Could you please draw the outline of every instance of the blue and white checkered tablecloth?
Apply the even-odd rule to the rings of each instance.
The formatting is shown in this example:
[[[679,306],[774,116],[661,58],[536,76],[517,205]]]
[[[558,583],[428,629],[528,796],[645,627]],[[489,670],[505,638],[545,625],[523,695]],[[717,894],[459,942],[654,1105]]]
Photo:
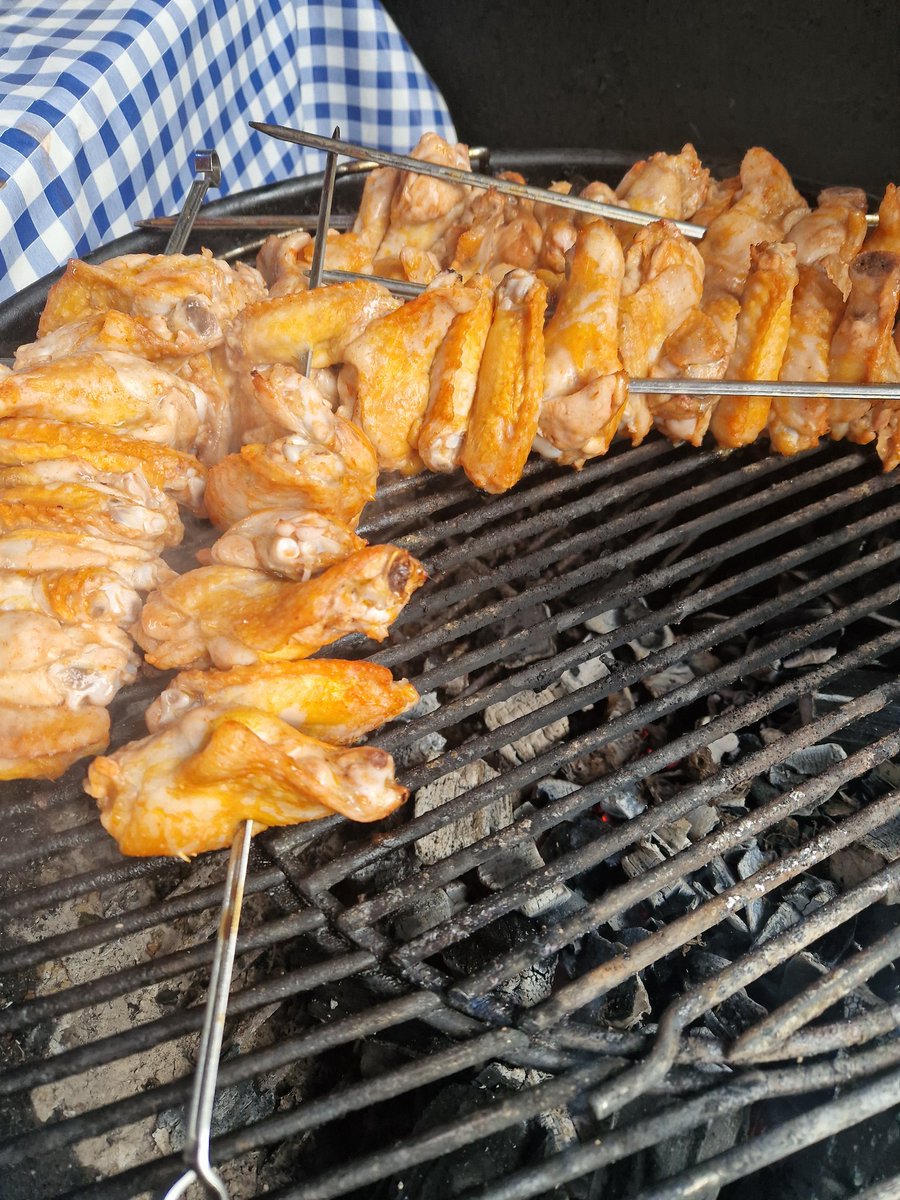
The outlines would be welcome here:
[[[130,230],[138,218],[178,211],[192,179],[191,152],[206,145],[219,151],[223,169],[221,195],[321,168],[319,153],[264,137],[247,127],[250,119],[286,123],[329,135],[337,123],[347,139],[405,153],[428,128],[453,137],[453,126],[441,96],[377,0],[47,0],[43,3],[7,0],[0,11],[0,301],[66,261]]]

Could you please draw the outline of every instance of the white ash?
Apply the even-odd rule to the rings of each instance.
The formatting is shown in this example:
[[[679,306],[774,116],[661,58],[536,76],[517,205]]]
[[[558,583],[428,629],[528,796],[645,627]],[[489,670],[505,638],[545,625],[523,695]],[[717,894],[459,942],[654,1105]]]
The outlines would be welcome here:
[[[775,859],[776,855],[771,851],[766,852],[761,849],[755,839],[737,861],[737,874],[741,880],[746,880],[767,864]],[[750,901],[744,908],[744,918],[751,933],[755,935],[759,932],[763,924],[767,906],[764,898],[757,898]]]
[[[588,659],[572,669],[564,671],[560,677],[559,683],[562,690],[565,694],[570,694],[584,687],[593,685],[607,678],[610,674],[609,668],[603,660],[602,656],[596,656]],[[584,706],[583,711],[592,711],[594,704]]]
[[[643,676],[641,682],[643,686],[653,698],[661,697],[692,681],[695,677],[693,670],[686,662],[672,664],[661,671]]]
[[[399,771],[422,765],[439,757],[443,752],[448,742],[437,730],[426,734],[407,745],[397,748],[392,755],[395,766]]]
[[[599,802],[599,807],[609,815],[624,819],[632,819],[642,814],[647,809],[647,803],[640,788],[636,785],[623,783],[618,785],[614,794],[602,797]]]
[[[552,656],[556,650],[556,641],[552,632],[545,632],[498,660],[508,667],[519,668]],[[516,611],[503,623],[499,637],[503,640],[526,630],[532,629],[548,621],[551,615],[550,609],[544,602],[525,607]]]
[[[808,647],[784,659],[781,665],[786,669],[795,669],[807,666],[821,665],[827,662],[837,654],[837,646],[824,646],[822,647]]]
[[[435,712],[441,705],[436,691],[429,691],[421,694],[416,704],[396,719],[400,721],[407,723],[415,719]]]
[[[497,989],[498,993],[508,996],[516,1005],[530,1008],[547,999],[553,993],[553,983],[556,971],[556,955],[552,958],[541,960],[525,969],[522,973],[513,979],[502,982]]]
[[[580,790],[580,786],[568,780],[549,777],[540,781],[536,786],[537,795],[541,798],[551,801],[563,798]]]
[[[541,709],[559,697],[561,692],[557,684],[540,692],[527,689],[487,707],[484,713],[485,724],[489,730],[493,731],[519,718]],[[523,736],[500,749],[499,754],[509,764],[515,766],[538,757],[567,736],[569,729],[568,717],[562,718]]]
[[[773,787],[783,792],[789,791],[808,779],[816,777],[847,758],[847,753],[838,743],[821,743],[794,751],[781,762],[775,764],[769,769],[768,778]],[[804,814],[809,813],[836,794],[840,786],[836,783],[832,789],[814,800],[812,804],[797,811]]]
[[[420,863],[428,865],[439,862],[457,851],[473,844],[492,832],[510,824],[512,820],[512,798],[504,796],[483,808],[418,839],[415,844],[415,853]],[[476,787],[497,777],[498,773],[483,760],[477,760],[447,774],[417,791],[414,804],[416,817],[440,807]]]

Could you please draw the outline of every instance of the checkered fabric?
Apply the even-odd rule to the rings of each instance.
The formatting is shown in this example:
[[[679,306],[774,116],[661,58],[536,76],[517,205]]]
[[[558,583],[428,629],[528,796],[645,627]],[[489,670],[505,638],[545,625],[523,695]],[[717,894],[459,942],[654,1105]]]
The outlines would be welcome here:
[[[130,230],[135,219],[178,211],[192,179],[192,152],[202,146],[217,149],[222,162],[222,195],[321,168],[320,154],[259,135],[247,126],[250,119],[284,123],[329,135],[337,123],[347,139],[405,153],[428,128],[453,136],[453,126],[441,96],[377,0],[46,0],[42,3],[8,0],[0,6],[0,301],[64,262]]]

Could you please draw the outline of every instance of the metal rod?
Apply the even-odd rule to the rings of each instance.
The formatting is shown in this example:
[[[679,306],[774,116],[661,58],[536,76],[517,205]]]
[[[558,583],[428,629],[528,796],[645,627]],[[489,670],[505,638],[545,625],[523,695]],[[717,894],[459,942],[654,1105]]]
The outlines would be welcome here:
[[[318,218],[316,214],[265,214],[261,215],[220,216],[199,215],[193,225],[193,230],[232,232],[315,230]],[[179,218],[171,216],[158,216],[134,222],[137,228],[165,230],[174,228]],[[330,227],[340,230],[349,230],[357,219],[353,214],[331,214]]]
[[[308,132],[262,122],[250,122],[251,127],[269,136],[326,152],[341,154],[354,158],[370,160],[406,171],[430,176],[460,185],[496,190],[500,193],[636,225],[648,225],[660,220],[658,216],[569,194],[560,193],[491,176],[483,176],[457,168],[429,162],[398,154],[363,147],[341,140],[327,138]],[[700,239],[707,233],[704,226],[684,221],[672,221],[685,236]]]
[[[215,150],[203,149],[195,152],[193,162],[196,177],[191,185],[183,208],[176,222],[164,252],[166,255],[179,254],[183,251],[196,219],[203,200],[210,186],[218,188],[221,178],[220,160]]]
[[[327,232],[331,210],[336,175],[337,155],[329,152],[326,159],[315,237],[312,262],[308,274],[308,289],[312,290],[320,286],[323,276],[327,243]],[[300,370],[303,375],[309,375],[312,357],[312,347],[308,346],[303,352],[300,358]],[[339,139],[340,128],[336,125],[332,139]]]
[[[201,1035],[196,1071],[188,1115],[187,1136],[183,1157],[189,1168],[165,1194],[164,1200],[174,1200],[183,1195],[195,1180],[200,1182],[209,1194],[228,1200],[227,1190],[210,1163],[211,1120],[235,953],[252,832],[252,822],[244,821],[232,845],[227,872],[215,954],[211,970],[210,987]]]

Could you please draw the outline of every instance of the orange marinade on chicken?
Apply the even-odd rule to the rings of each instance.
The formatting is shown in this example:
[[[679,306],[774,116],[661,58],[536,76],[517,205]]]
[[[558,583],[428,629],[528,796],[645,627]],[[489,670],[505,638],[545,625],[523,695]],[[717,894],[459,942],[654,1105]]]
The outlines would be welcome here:
[[[308,735],[342,744],[351,744],[410,709],[419,699],[415,688],[405,680],[396,683],[388,669],[375,663],[324,658],[291,662],[272,662],[233,667],[229,670],[185,671],[175,677],[146,712],[147,729],[153,732],[178,721],[192,708],[208,705],[224,708],[243,707],[254,708],[276,716]]]
[[[623,249],[609,224],[598,220],[582,228],[571,251],[568,276],[559,293],[556,309],[544,332],[545,357],[543,395],[539,418],[537,447],[541,453],[561,463],[580,466],[587,458],[606,453],[615,434],[628,395],[618,348],[618,314],[624,269]]]
[[[347,347],[338,381],[341,401],[374,446],[381,470],[412,474],[422,469],[422,462],[416,450],[417,439],[429,400],[430,374],[435,356],[456,315],[471,308],[472,294],[454,274],[439,275],[424,293],[388,314],[371,322],[363,333]]]
[[[176,855],[183,858],[229,845],[243,821],[252,820],[257,831],[273,825],[289,825],[338,813],[357,821],[374,821],[386,816],[406,800],[407,793],[394,779],[393,761],[388,753],[372,747],[337,747],[306,735],[277,717],[252,708],[198,708],[187,713],[181,720],[90,764],[86,791],[98,801],[101,822],[126,855]]]
[[[286,506],[310,508],[345,524],[355,524],[364,505],[375,496],[378,468],[375,452],[365,433],[335,412],[310,380],[288,367],[274,366],[252,373],[251,380],[258,403],[270,420],[294,431],[269,443],[248,445],[210,469],[205,496],[206,507],[212,522],[223,530],[261,509]]]
[[[780,375],[780,379],[803,382],[827,381],[830,346],[844,310],[844,300],[839,288],[820,265],[804,265],[799,268],[799,278],[793,297],[788,340]],[[826,398],[773,397],[767,430],[772,446],[778,453],[791,454],[814,447],[829,428],[829,402]]]
[[[616,189],[617,202],[625,201],[630,208],[665,218],[683,220],[692,216],[704,201],[709,185],[710,172],[702,166],[692,143],[686,143],[678,155],[671,155],[660,152],[643,161],[636,163],[625,175]]]
[[[42,707],[21,707],[0,702],[0,780],[27,779],[56,779],[82,758],[103,752],[109,741],[110,717],[105,707],[87,706],[73,710],[62,706]]]
[[[172,344],[171,354],[191,354],[221,342],[223,328],[244,306],[266,294],[259,272],[241,263],[232,266],[206,251],[198,255],[125,255],[96,265],[71,259],[62,278],[51,288],[39,324],[39,337],[93,314],[113,310],[149,320],[152,330]]]
[[[264,570],[282,578],[305,581],[356,552],[365,548],[366,543],[345,525],[322,513],[295,508],[264,509],[250,515],[229,528],[208,550],[197,554],[201,561]]]
[[[493,316],[480,364],[468,428],[459,462],[471,482],[490,493],[500,493],[510,488],[520,479],[537,431],[544,375],[543,319],[547,303],[547,288],[532,272],[517,268],[506,275],[496,292]]]
[[[300,660],[345,635],[358,632],[381,641],[415,589],[425,582],[425,570],[408,553],[393,546],[374,546],[360,551],[307,583],[284,582],[254,570],[225,566],[202,567],[171,580],[148,597],[132,636],[144,650],[148,662],[163,669],[213,665],[224,668],[261,661]]]
[[[850,289],[849,266],[861,248],[867,232],[866,214],[867,202],[865,193],[861,189],[839,187],[825,189],[819,193],[817,207],[792,226],[788,240],[796,246],[798,266],[818,265],[846,299]]]
[[[797,281],[796,251],[793,245],[763,243],[751,249],[751,268],[742,294],[735,347],[725,377],[735,380],[774,380],[779,376],[789,336],[792,298]],[[721,397],[713,413],[710,428],[718,444],[723,447],[732,448],[752,443],[766,426],[772,398],[765,396]]]

